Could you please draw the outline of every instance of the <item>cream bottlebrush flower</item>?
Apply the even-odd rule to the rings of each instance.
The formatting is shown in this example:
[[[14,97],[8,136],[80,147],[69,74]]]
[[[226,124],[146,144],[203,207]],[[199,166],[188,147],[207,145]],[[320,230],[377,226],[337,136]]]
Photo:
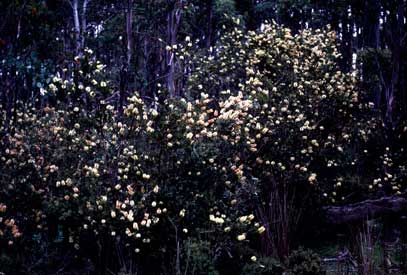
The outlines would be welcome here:
[[[242,216],[239,218],[239,222],[243,223],[247,221],[247,216]]]
[[[192,139],[193,137],[193,133],[190,132],[186,134],[186,138],[188,139]]]
[[[56,76],[54,76],[52,80],[53,80],[54,84],[55,83],[61,82],[61,78],[60,78]]]
[[[209,215],[209,220],[211,221],[215,221],[215,216],[212,214]]]
[[[133,234],[129,228],[126,228],[125,233],[126,235],[130,237],[131,236],[134,234],[134,232]]]
[[[192,106],[193,107],[191,102],[189,102],[188,101],[186,110],[189,112],[193,111],[192,110]]]
[[[209,220],[213,222],[218,224],[222,224],[224,223],[224,219],[221,217],[215,217],[212,213],[209,217]]]
[[[316,173],[312,173],[309,177],[308,180],[311,184],[312,183],[316,180],[317,174]]]
[[[40,93],[43,97],[46,93],[47,95],[47,90],[41,87],[40,89]]]
[[[242,241],[246,239],[246,233],[244,233],[239,235],[238,234],[237,239],[238,241]]]
[[[262,226],[257,229],[257,230],[259,234],[263,234],[261,233],[265,232],[266,228],[263,226]]]
[[[127,218],[129,222],[133,222],[134,220],[134,214],[132,210],[131,209],[128,213]]]
[[[150,111],[153,117],[154,115],[154,117],[158,116],[158,112],[154,109],[150,109],[152,110]]]
[[[52,82],[50,85],[49,83],[49,89],[50,87],[51,91],[55,92],[59,89],[55,86],[57,85],[54,85]]]

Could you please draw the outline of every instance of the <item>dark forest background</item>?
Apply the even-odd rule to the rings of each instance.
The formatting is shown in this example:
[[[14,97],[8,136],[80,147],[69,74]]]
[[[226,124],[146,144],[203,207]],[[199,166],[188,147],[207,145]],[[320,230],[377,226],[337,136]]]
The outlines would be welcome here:
[[[165,46],[175,44],[190,35],[193,40],[198,39],[202,48],[208,48],[214,45],[222,32],[222,26],[227,22],[225,15],[241,18],[246,29],[253,30],[258,29],[265,20],[273,21],[291,28],[294,32],[307,28],[322,28],[329,24],[337,33],[340,51],[343,55],[339,65],[343,71],[359,70],[359,76],[363,81],[365,94],[386,117],[390,124],[394,126],[406,116],[406,104],[405,65],[407,25],[406,20],[406,3],[402,0],[381,1],[377,0],[330,1],[294,0],[268,1],[233,0],[215,1],[78,1],[2,1],[0,9],[1,13],[0,40],[2,63],[1,79],[3,84],[1,96],[3,104],[10,107],[17,98],[32,99],[37,98],[41,87],[46,85],[48,73],[54,73],[58,67],[72,66],[73,57],[81,53],[86,46],[92,49],[98,58],[116,74],[116,81],[120,82],[122,77],[126,79],[123,84],[128,90],[135,89],[141,92],[143,96],[153,98],[156,94],[156,84],[165,77],[171,95],[183,93],[182,83],[176,82],[176,64],[170,62],[170,57],[165,50]]]

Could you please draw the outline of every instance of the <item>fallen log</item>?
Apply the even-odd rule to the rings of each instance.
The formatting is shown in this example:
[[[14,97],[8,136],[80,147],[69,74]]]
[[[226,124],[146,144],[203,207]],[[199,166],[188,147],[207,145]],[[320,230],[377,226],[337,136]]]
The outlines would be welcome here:
[[[406,192],[398,196],[390,196],[372,200],[367,200],[360,202],[348,205],[342,206],[331,206],[323,208],[326,219],[327,222],[331,224],[339,224],[350,223],[379,217],[389,215],[407,215],[407,192]]]
[[[341,263],[344,262],[348,261],[350,263],[355,267],[359,266],[358,265],[357,262],[352,256],[350,252],[346,249],[345,251],[339,253],[336,257],[328,258],[322,258],[321,260],[326,263],[333,262]]]

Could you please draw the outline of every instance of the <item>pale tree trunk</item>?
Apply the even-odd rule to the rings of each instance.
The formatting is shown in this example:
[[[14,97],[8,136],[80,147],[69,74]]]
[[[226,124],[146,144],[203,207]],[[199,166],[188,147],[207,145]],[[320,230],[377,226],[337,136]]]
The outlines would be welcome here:
[[[207,18],[208,18],[206,38],[206,47],[209,49],[212,43],[212,41],[213,25],[212,27],[213,21],[213,4],[214,6],[213,0],[208,0],[207,3]]]
[[[342,44],[342,49],[343,59],[341,63],[342,70],[346,71],[347,72],[351,71],[352,67],[353,42],[353,38],[352,34],[353,30],[353,23],[352,18],[348,17],[350,16],[346,12],[342,18],[342,37],[343,35]]]
[[[85,45],[86,30],[87,26],[86,14],[88,5],[90,0],[84,0],[82,4],[82,9],[80,12],[79,7],[79,0],[72,0],[72,2],[68,1],[72,7],[74,23],[75,41],[75,54],[78,56],[82,55],[82,52]]]
[[[176,1],[167,1],[170,7],[167,18],[167,36],[168,42],[171,47],[177,44],[177,39],[179,26],[181,18],[183,5],[185,0],[178,0]],[[168,51],[166,55],[168,71],[167,79],[167,83],[170,97],[176,96],[176,85],[175,76],[176,66],[175,55],[173,51]]]
[[[403,32],[404,20],[404,9],[402,5],[399,5],[394,11],[395,13],[390,15],[390,23],[387,29],[387,36],[392,54],[392,62],[391,75],[387,84],[387,86],[382,73],[381,76],[381,80],[384,87],[385,96],[386,102],[386,109],[385,118],[388,126],[393,127],[394,125],[394,113],[395,95],[397,87],[399,83],[400,73],[400,65],[402,54],[403,36],[406,36]]]
[[[362,46],[369,49],[373,49],[376,51],[380,49],[380,17],[381,5],[379,0],[365,0],[364,7],[364,12],[366,15],[364,19],[362,28],[363,32],[362,39]],[[374,103],[377,109],[381,108],[382,90],[379,83],[375,83],[373,87],[374,97]],[[371,72],[367,65],[364,65],[362,71],[364,80],[368,79],[369,75]]]
[[[132,36],[132,22],[133,18],[132,3],[134,1],[130,0],[127,0],[126,22],[126,26],[127,42],[127,66],[130,67],[132,54],[132,47],[133,49],[132,41],[133,43]]]
[[[76,55],[79,55],[81,52],[81,41],[80,36],[81,38],[81,32],[78,6],[79,6],[78,2],[80,1],[78,0],[73,0],[72,4],[74,21],[75,35],[75,47]]]
[[[133,0],[125,0],[125,7],[124,11],[126,20],[126,41],[127,39],[126,48],[126,60],[121,69],[120,76],[120,83],[119,106],[119,114],[121,117],[122,113],[127,91],[129,86],[129,78],[132,74],[130,73],[132,53],[133,46],[132,43],[132,36],[133,32],[132,27],[133,13],[132,8]]]
[[[81,17],[82,22],[81,39],[81,48],[82,50],[85,46],[85,39],[87,26],[87,22],[86,17],[87,7],[89,0],[84,0],[83,5]]]

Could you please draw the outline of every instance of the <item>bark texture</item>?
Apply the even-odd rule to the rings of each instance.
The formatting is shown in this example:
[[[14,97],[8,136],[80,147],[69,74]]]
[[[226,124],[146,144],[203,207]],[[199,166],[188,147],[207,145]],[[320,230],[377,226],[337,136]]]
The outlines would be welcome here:
[[[407,193],[403,193],[402,195],[398,196],[391,196],[373,200],[368,200],[357,203],[344,206],[326,207],[324,209],[325,214],[327,222],[333,224],[339,224],[350,223],[382,216],[393,215],[407,215]]]

